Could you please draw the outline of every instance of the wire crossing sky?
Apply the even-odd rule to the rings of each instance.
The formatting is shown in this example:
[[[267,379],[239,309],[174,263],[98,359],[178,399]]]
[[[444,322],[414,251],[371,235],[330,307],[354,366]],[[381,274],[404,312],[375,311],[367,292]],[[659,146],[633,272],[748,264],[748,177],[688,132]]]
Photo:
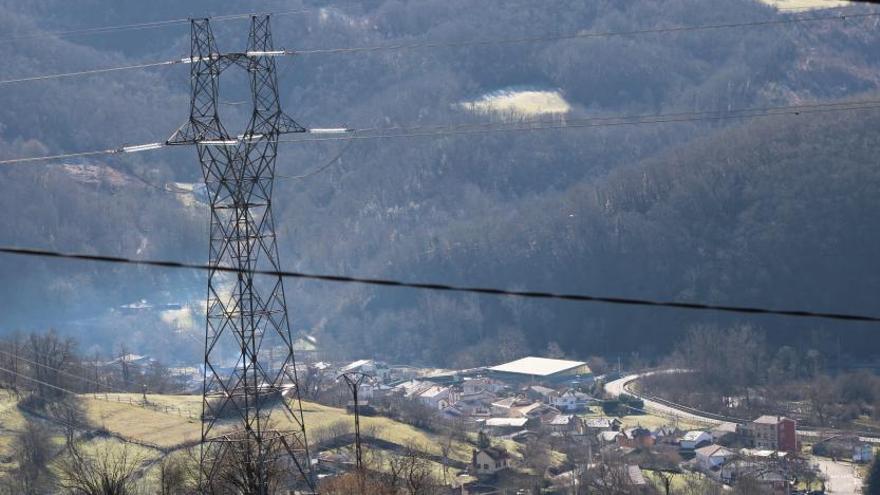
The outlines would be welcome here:
[[[837,21],[880,17],[880,12],[869,12],[865,13],[836,13],[828,15],[805,16],[744,22],[642,29],[642,30],[598,32],[585,31],[529,37],[484,39],[453,41],[422,41],[354,47],[310,48],[291,50],[279,50],[276,56],[337,54],[388,51],[463,48],[470,47],[515,44],[543,43],[569,40],[681,33],[723,29],[768,27],[792,24]],[[180,59],[150,62],[113,67],[89,69],[64,73],[37,75],[0,80],[0,85],[5,85],[100,74],[130,70],[174,65],[192,62],[184,57]],[[229,16],[225,18],[238,18],[250,16],[244,14]],[[177,19],[167,21],[171,23],[184,21]],[[8,38],[0,42],[13,40],[16,38]]]
[[[375,140],[509,132],[522,132],[626,126],[765,118],[777,116],[797,116],[846,111],[859,111],[880,109],[880,100],[856,100],[848,101],[769,107],[745,108],[725,111],[683,112],[676,113],[610,116],[602,116],[589,118],[508,122],[481,122],[477,123],[379,127],[348,129],[343,128],[327,129],[307,129],[308,137],[284,139],[278,139],[278,143],[300,143],[330,141]],[[162,149],[166,147],[165,142],[157,142],[95,150],[0,160],[0,165],[11,165],[42,162],[94,156],[133,153]],[[217,145],[234,145],[247,137],[239,136],[235,140]],[[304,176],[283,177],[278,178],[300,179],[308,177],[311,173]]]
[[[255,270],[246,272],[255,275],[260,275],[335,283],[354,284],[422,290],[469,293],[497,296],[506,296],[541,299],[610,304],[615,305],[654,307],[696,311],[710,311],[741,314],[764,315],[857,322],[880,323],[880,316],[801,310],[775,309],[771,308],[668,301],[582,294],[510,290],[498,288],[463,286],[423,282],[410,282],[398,280],[309,273],[293,271]],[[22,256],[52,258],[118,264],[126,264],[160,268],[183,269],[232,273],[244,273],[246,271],[233,267],[171,261],[136,259],[110,256],[70,253],[30,248],[8,247],[0,247],[0,253]]]

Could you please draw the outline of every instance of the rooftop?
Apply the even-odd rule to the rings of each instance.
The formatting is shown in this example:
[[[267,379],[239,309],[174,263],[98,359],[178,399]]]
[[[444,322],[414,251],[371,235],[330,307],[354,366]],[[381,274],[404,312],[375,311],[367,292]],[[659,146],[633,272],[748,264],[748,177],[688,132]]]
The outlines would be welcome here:
[[[583,362],[557,359],[534,357],[526,357],[517,360],[488,368],[492,371],[537,376],[548,376],[571,370],[575,368],[588,366]]]
[[[491,427],[522,427],[526,425],[528,421],[528,418],[490,418],[486,420],[486,426]]]
[[[763,415],[756,419],[753,423],[766,424],[775,425],[787,418],[781,416]]]
[[[704,431],[695,430],[693,431],[688,431],[682,438],[682,440],[689,441],[695,441],[699,440],[702,435],[707,435]]]
[[[695,454],[702,455],[709,457],[716,456],[729,456],[734,455],[734,452],[722,446],[713,444],[695,450]]]

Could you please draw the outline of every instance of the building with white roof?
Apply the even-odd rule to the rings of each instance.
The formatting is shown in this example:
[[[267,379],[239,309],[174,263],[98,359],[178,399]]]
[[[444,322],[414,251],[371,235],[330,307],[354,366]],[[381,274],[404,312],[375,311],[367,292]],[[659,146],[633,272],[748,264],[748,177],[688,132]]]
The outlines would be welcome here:
[[[589,367],[585,362],[537,357],[526,357],[517,360],[488,368],[490,373],[500,379],[516,381],[558,381],[576,379],[592,378],[592,373]]]
[[[693,450],[701,446],[710,444],[712,441],[712,436],[706,432],[697,430],[689,431],[680,439],[680,448],[683,450]]]

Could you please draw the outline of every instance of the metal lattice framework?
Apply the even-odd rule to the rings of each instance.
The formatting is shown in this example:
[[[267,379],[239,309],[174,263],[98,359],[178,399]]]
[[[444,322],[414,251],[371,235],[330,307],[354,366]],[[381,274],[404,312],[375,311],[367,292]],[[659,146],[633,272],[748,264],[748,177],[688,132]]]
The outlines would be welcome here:
[[[200,488],[205,493],[267,494],[297,486],[313,486],[285,295],[281,278],[253,276],[254,269],[280,270],[271,203],[279,134],[306,131],[281,111],[278,94],[275,55],[268,16],[252,16],[247,51],[223,54],[218,51],[208,19],[191,20],[191,119],[169,138],[167,145],[196,145],[210,204],[210,266],[233,266],[243,271],[236,274],[209,271],[205,341]],[[218,114],[220,74],[231,66],[248,70],[254,111],[243,134],[229,135]],[[269,418],[273,409],[284,411],[284,418]]]

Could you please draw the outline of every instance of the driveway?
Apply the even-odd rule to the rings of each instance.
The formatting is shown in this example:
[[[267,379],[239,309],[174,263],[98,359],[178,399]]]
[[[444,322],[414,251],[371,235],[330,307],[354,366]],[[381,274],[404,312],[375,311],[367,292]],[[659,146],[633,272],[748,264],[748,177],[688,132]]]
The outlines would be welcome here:
[[[862,480],[857,475],[856,466],[852,464],[843,462],[837,462],[824,458],[814,457],[810,459],[819,465],[820,469],[827,479],[826,484],[826,493],[836,495],[861,495]]]

